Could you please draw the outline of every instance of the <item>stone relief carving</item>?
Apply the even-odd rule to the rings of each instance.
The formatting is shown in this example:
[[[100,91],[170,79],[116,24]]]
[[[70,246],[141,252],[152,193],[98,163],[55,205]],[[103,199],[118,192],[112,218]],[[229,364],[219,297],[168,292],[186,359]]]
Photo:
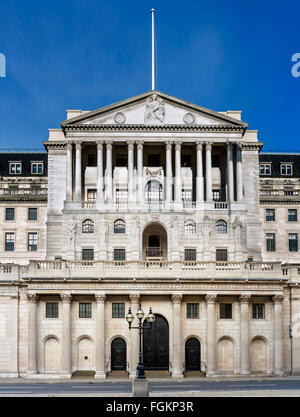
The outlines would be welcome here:
[[[147,176],[153,177],[157,177],[163,175],[163,173],[162,169],[152,169],[146,168],[146,171],[145,172]]]
[[[164,123],[165,113],[165,108],[163,99],[162,99],[155,94],[154,94],[148,98],[146,103],[146,107],[144,121],[148,124],[160,122],[160,123]]]
[[[241,220],[239,216],[236,216],[235,220],[233,224],[234,233],[235,237],[235,242],[237,247],[240,247],[241,245],[241,238],[242,224]]]
[[[121,124],[125,123],[126,119],[126,116],[121,112],[119,112],[115,114],[114,119],[117,124]]]
[[[76,236],[77,230],[77,221],[76,221],[74,216],[73,215],[70,222],[68,226],[67,224],[68,241],[68,245],[70,249],[75,251]]]
[[[205,245],[207,246],[209,243],[210,234],[212,230],[210,222],[208,217],[205,217],[204,219],[204,223],[202,225],[202,229],[204,244]]]
[[[193,114],[191,113],[186,113],[183,118],[184,123],[189,124],[191,124],[195,123],[195,118]]]

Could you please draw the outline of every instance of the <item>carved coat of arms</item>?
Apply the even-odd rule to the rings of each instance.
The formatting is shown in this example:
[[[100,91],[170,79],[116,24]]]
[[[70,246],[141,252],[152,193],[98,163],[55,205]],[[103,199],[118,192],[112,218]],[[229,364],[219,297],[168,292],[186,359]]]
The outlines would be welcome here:
[[[165,113],[165,108],[163,99],[162,99],[155,94],[154,94],[147,99],[145,114],[145,123],[147,124],[156,123],[161,122],[159,123],[164,123]]]

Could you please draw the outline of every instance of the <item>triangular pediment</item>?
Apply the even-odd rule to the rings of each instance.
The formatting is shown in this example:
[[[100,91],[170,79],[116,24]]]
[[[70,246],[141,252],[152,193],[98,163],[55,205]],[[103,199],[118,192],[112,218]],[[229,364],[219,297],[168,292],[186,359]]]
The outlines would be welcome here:
[[[225,114],[216,112],[168,95],[157,91],[150,91],[150,92],[131,98],[91,112],[83,112],[79,115],[63,122],[62,127],[77,125],[117,125],[123,126],[130,125],[179,125],[190,126],[194,125],[205,126],[228,126],[247,127],[247,123],[231,117]]]

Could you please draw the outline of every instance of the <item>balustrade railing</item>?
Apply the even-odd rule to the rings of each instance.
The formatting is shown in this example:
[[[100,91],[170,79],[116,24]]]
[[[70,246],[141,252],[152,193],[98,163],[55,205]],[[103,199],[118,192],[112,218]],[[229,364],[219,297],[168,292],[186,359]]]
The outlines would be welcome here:
[[[228,203],[226,202],[215,202],[214,205],[215,205],[215,209],[218,210],[227,210],[228,208]]]

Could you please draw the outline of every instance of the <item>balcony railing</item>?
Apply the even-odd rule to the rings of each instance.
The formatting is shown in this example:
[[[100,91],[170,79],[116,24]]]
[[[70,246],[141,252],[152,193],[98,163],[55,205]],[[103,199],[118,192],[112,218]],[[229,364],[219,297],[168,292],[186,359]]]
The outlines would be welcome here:
[[[260,189],[260,196],[267,197],[285,197],[289,198],[290,197],[300,198],[300,189]]]
[[[146,253],[146,257],[151,257],[162,258],[163,256],[163,250],[161,248],[157,247],[147,247],[145,253]]]

